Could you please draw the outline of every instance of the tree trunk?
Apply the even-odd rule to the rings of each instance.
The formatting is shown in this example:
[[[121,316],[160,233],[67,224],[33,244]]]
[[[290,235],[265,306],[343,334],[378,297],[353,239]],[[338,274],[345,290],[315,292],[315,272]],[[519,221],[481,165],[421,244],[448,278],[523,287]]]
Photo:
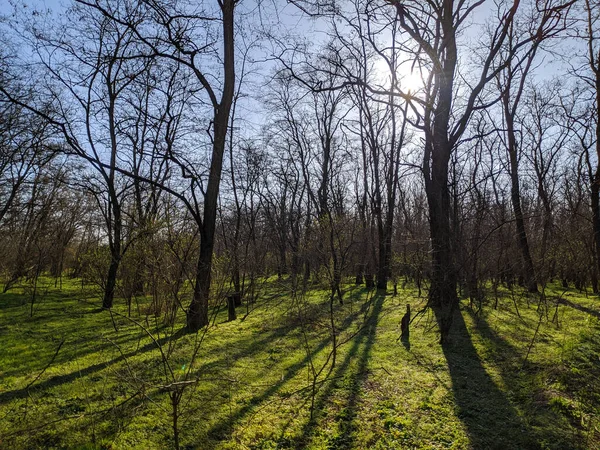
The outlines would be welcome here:
[[[596,167],[591,188],[591,203],[593,218],[592,222],[596,255],[596,262],[598,273],[600,273],[600,116],[597,114],[600,114],[600,56],[598,56],[597,69],[595,72],[596,104],[596,128],[595,132],[596,142],[596,152],[597,158]]]
[[[383,291],[387,290],[387,283],[391,275],[392,240],[393,226],[393,205],[388,205],[388,210],[386,219],[383,226],[383,236],[380,237],[379,246],[380,251],[379,260],[379,264],[377,282],[377,289]],[[391,201],[392,203],[395,198],[395,194]],[[393,180],[394,184],[397,180]]]
[[[515,134],[514,121],[509,107],[508,100],[509,91],[503,92],[503,102],[507,131],[507,149],[509,153],[511,186],[511,200],[515,217],[517,236],[517,241],[521,253],[522,263],[522,275],[528,290],[531,292],[537,292],[537,286],[533,264],[526,231],[524,218],[522,210],[521,201],[518,167],[518,153]]]
[[[438,315],[442,343],[446,342],[450,329],[454,311],[458,304],[458,297],[456,291],[457,281],[452,252],[450,221],[449,195],[447,181],[447,158],[445,168],[442,160],[437,163],[434,157],[432,167],[433,177],[430,182],[426,183],[427,194],[429,202],[430,228],[432,251],[431,283],[429,293],[429,302]]]
[[[591,197],[592,219],[593,232],[595,248],[597,269],[600,273],[600,161],[591,186]],[[597,152],[600,156],[600,147]]]
[[[111,196],[113,219],[112,227],[113,227],[112,241],[109,245],[111,254],[111,259],[106,278],[106,282],[102,307],[105,309],[109,309],[113,307],[114,294],[116,286],[117,276],[122,256],[121,251],[121,210],[116,196],[113,191]]]
[[[228,321],[232,321],[236,320],[237,316],[236,315],[236,311],[235,306],[236,308],[236,300],[235,295],[229,295],[227,297],[228,317]]]
[[[427,126],[423,170],[425,181],[425,188],[428,201],[432,255],[431,280],[429,294],[429,305],[435,310],[440,330],[440,343],[446,343],[450,330],[454,311],[458,305],[456,268],[454,263],[452,243],[450,191],[448,181],[449,164],[455,141],[449,139],[450,125],[450,115],[453,99],[453,83],[457,60],[457,51],[453,18],[453,2],[444,2],[441,23],[443,34],[447,42],[443,63],[435,77],[435,83],[438,88],[437,103],[433,108],[431,121]]]
[[[356,272],[355,283],[358,287],[358,285],[362,285],[364,282],[364,264],[356,264]]]
[[[204,204],[204,214],[201,226],[201,241],[193,297],[187,313],[187,328],[194,333],[204,326],[208,325],[208,303],[210,291],[212,261],[217,213],[217,205],[225,146],[229,120],[229,116],[233,100],[235,83],[234,46],[234,0],[224,0],[221,5],[223,21],[224,79],[222,98],[219,104],[215,105],[214,124],[214,133],[212,157]]]
[[[428,201],[432,252],[431,282],[429,293],[429,304],[436,311],[441,333],[440,340],[442,344],[447,341],[455,308],[458,306],[457,285],[457,277],[454,262],[452,244],[450,194],[448,180],[449,163],[453,146],[448,137],[450,113],[452,102],[454,72],[456,65],[456,44],[452,27],[452,4],[445,6],[443,22],[444,35],[449,37],[447,54],[442,73],[438,74],[436,82],[439,87],[438,100],[434,116],[425,144],[425,159],[424,164],[425,188]]]
[[[120,262],[120,255],[111,255],[111,260],[107,274],[106,283],[104,292],[102,308],[109,309],[113,307],[114,294],[116,286],[116,282],[118,270]]]
[[[241,300],[243,293],[242,284],[240,274],[239,265],[234,266],[233,281],[234,291],[236,294],[236,298],[235,302],[236,306],[241,306]]]
[[[377,278],[377,290],[384,292],[387,290],[388,271],[388,261],[386,241],[385,231],[383,227],[379,227],[378,246],[379,253],[378,257]]]
[[[282,237],[282,241],[279,246],[279,254],[278,275],[280,279],[284,275],[286,275],[288,271],[287,266],[287,248],[285,237]]]
[[[208,303],[210,291],[212,257],[213,245],[206,243],[206,239],[202,238],[196,271],[196,277],[192,301],[187,312],[187,326],[190,331],[195,332],[209,324],[208,315]]]

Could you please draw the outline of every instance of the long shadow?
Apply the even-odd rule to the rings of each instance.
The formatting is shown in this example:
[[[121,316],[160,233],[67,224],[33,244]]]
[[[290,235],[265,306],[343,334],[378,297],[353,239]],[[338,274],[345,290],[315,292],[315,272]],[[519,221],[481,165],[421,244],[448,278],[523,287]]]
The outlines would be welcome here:
[[[112,347],[116,343],[120,345],[140,338],[140,335],[133,332],[122,334],[118,333],[116,337],[112,337],[113,342],[98,343],[98,328],[101,324],[95,323],[91,324],[81,320],[84,315],[92,313],[96,314],[100,312],[106,313],[106,310],[85,308],[74,311],[65,311],[63,306],[45,308],[43,313],[35,314],[32,318],[27,314],[21,323],[21,317],[12,315],[11,319],[25,325],[24,329],[20,331],[21,343],[27,343],[27,338],[36,344],[41,343],[48,346],[46,350],[48,361],[54,352],[59,341],[56,337],[66,337],[65,344],[53,362],[53,365],[59,365],[71,361],[80,359],[90,354],[101,352]],[[14,376],[30,371],[34,372],[43,361],[46,355],[41,355],[25,362],[14,366],[9,370],[5,370],[4,376]],[[112,326],[107,321],[106,325],[112,330]],[[73,335],[73,330],[76,330],[76,336]],[[164,331],[164,325],[159,331]],[[3,330],[0,326],[0,336]],[[72,349],[74,343],[76,348]]]
[[[299,439],[294,448],[301,449],[307,448],[318,426],[320,417],[319,412],[324,409],[328,400],[338,386],[337,380],[341,379],[346,374],[353,359],[360,352],[357,368],[348,387],[349,391],[346,406],[339,415],[340,420],[338,424],[340,431],[336,437],[336,441],[329,444],[336,448],[348,448],[352,446],[356,427],[357,405],[362,385],[366,378],[368,373],[367,369],[370,353],[376,337],[376,330],[384,299],[383,295],[378,294],[372,299],[373,307],[365,326],[358,336],[354,338],[353,342],[344,359],[333,372],[332,381],[318,393],[318,398],[314,407],[315,414],[312,420],[307,421],[299,434]]]
[[[210,439],[217,440],[222,440],[226,439],[233,429],[240,421],[254,410],[262,403],[275,394],[288,382],[295,377],[298,372],[306,367],[310,359],[316,355],[329,345],[331,341],[329,336],[321,341],[313,350],[300,361],[289,367],[281,380],[268,387],[260,394],[256,395],[249,399],[247,404],[239,408],[225,419],[220,421],[214,425],[208,430],[207,434]],[[370,302],[365,302],[360,309],[347,316],[340,326],[338,331],[343,331],[349,327],[360,314],[364,313],[366,308],[370,307]]]
[[[583,306],[572,302],[566,299],[561,299],[560,298],[559,303],[589,314],[599,319],[600,319],[600,312]]]
[[[166,336],[162,338],[157,339],[156,342],[151,342],[135,350],[119,356],[109,361],[104,362],[92,365],[77,371],[68,374],[55,376],[35,384],[28,388],[23,388],[0,393],[0,404],[10,401],[24,398],[28,396],[31,391],[45,390],[62,384],[71,382],[76,379],[84,377],[107,368],[113,365],[132,357],[149,351],[157,348],[157,345],[163,345],[171,340],[180,338],[183,334],[178,332],[173,335]]]
[[[535,442],[515,409],[487,372],[472,342],[461,312],[457,307],[453,319],[450,340],[442,345],[442,349],[447,362],[452,383],[452,388],[458,416],[464,425],[469,436],[471,447],[477,449],[539,449],[539,444]],[[439,311],[435,311],[439,323]]]
[[[509,343],[492,328],[485,318],[470,313],[473,317],[477,333],[493,345],[495,349],[494,360],[502,363],[498,371],[503,380],[504,385],[513,387],[512,391],[521,399],[525,395],[529,398],[533,397],[532,393],[539,389],[540,395],[539,399],[545,398],[544,391],[549,387],[537,376],[540,371],[552,369],[548,364],[540,363],[529,363],[523,365],[523,354],[514,346]],[[554,442],[556,447],[576,449],[587,447],[581,442],[576,442],[572,434],[556,424],[561,423],[561,412],[553,408],[539,408],[539,400],[537,400],[537,405],[526,410],[528,421],[543,425],[538,425],[536,430],[537,436],[547,442]],[[572,417],[567,417],[571,423],[576,429],[581,426],[580,420]],[[596,375],[587,371],[583,371],[584,375],[595,379]],[[593,384],[584,383],[588,389]],[[521,385],[526,387],[520,390]],[[573,380],[574,376],[568,379]]]
[[[59,385],[71,382],[76,379],[88,376],[134,356],[156,349],[158,345],[165,345],[171,340],[178,339],[186,334],[186,330],[182,329],[171,336],[166,336],[149,343],[135,350],[108,361],[92,365],[72,373],[53,377],[36,383],[28,389],[24,388],[0,393],[0,404],[27,397],[30,392],[43,391]],[[257,340],[253,340],[250,346],[244,347],[229,356],[235,360],[240,357],[247,357],[263,350],[272,341],[284,335],[298,324],[284,322],[284,324],[274,329],[264,338]],[[306,366],[309,358],[305,359],[289,368],[287,373],[283,380],[265,391],[261,396],[253,397],[248,405],[236,412],[233,419],[238,420],[242,418],[264,400],[278,391],[281,386],[294,377],[297,372]],[[369,304],[365,303],[361,309],[346,317],[342,324],[340,329],[347,329]],[[315,349],[315,353],[321,351],[329,342],[328,337]],[[219,361],[203,365],[202,370],[208,370],[219,364]],[[216,426],[211,429],[212,434],[219,434],[221,426]]]
[[[161,338],[156,342],[151,342],[135,350],[119,356],[111,360],[89,366],[77,371],[68,374],[56,376],[36,383],[27,389],[23,388],[11,391],[0,392],[0,404],[6,403],[13,400],[22,399],[28,396],[30,392],[43,391],[93,374],[125,360],[157,348],[157,344],[161,346],[167,344],[170,340],[179,338],[186,334],[183,329],[174,335]],[[261,395],[252,398],[249,405],[244,406],[233,415],[226,426],[222,424],[214,426],[209,432],[212,436],[221,434],[225,428],[230,429],[233,422],[238,421],[253,410],[256,406],[275,393],[301,369],[306,366],[309,357],[289,368],[288,372],[282,381],[272,386]],[[294,327],[294,323],[288,323],[276,328],[263,338],[258,340],[253,340],[250,346],[239,349],[235,354],[230,354],[230,358],[248,357],[265,348],[270,342],[287,333]],[[369,303],[364,303],[362,307],[346,317],[339,330],[347,329],[365,310]],[[330,342],[328,337],[315,349],[313,355],[319,352]],[[209,370],[219,365],[218,361],[203,366],[200,370]]]
[[[475,330],[479,336],[486,340],[493,345],[494,349],[499,351],[495,353],[495,360],[505,362],[505,358],[507,357],[516,363],[520,363],[522,356],[518,349],[511,344],[504,338],[497,333],[490,325],[486,318],[480,314],[481,315],[475,315],[475,313],[467,308],[467,312],[472,319],[475,325]],[[510,367],[503,366],[501,371],[501,375],[510,375],[507,373]]]
[[[376,296],[374,307],[367,326],[362,335],[366,337],[366,341],[363,346],[359,357],[357,369],[351,385],[349,394],[345,410],[346,413],[343,419],[338,423],[339,434],[338,432],[339,439],[337,448],[351,448],[354,442],[357,427],[358,403],[364,383],[368,374],[368,364],[372,348],[375,342],[378,323],[384,300],[384,295]],[[410,347],[407,339],[406,344]]]
[[[172,335],[165,336],[156,340],[156,342],[150,342],[140,347],[135,350],[121,355],[111,360],[91,365],[82,369],[68,374],[55,376],[35,384],[27,389],[23,388],[10,391],[0,392],[0,404],[10,401],[24,398],[28,396],[30,391],[41,391],[55,387],[95,373],[126,360],[132,357],[137,356],[157,348],[166,344],[172,340],[177,340],[187,334],[186,330],[182,328]],[[234,359],[249,356],[265,348],[268,343],[285,334],[290,328],[291,324],[285,324],[275,329],[264,338],[259,340],[253,341],[249,348],[242,348],[237,352],[229,356]],[[201,370],[208,370],[213,369],[221,363],[217,361],[203,365]],[[104,347],[110,347],[114,344],[105,344],[101,347],[95,347],[88,352],[99,351]],[[212,350],[219,354],[220,347]],[[130,340],[139,338],[139,335],[134,335]],[[63,356],[54,363],[60,364]],[[223,344],[223,348],[230,344]]]
[[[8,292],[9,293],[1,293],[0,295],[1,303],[0,310],[5,311],[3,310],[8,310],[12,308],[22,308],[29,305],[29,299],[25,295]]]
[[[211,348],[210,353],[224,354],[226,349],[229,353],[229,358],[233,360],[237,360],[241,358],[248,358],[259,352],[264,350],[271,342],[288,334],[293,330],[299,328],[301,323],[296,316],[289,316],[283,318],[278,326],[267,333],[263,338],[256,340],[252,339],[249,345],[245,346],[241,346],[239,341],[236,342],[237,351],[231,352],[231,344],[227,343],[216,347]],[[368,303],[364,303],[360,309],[358,309],[346,317],[342,323],[340,329],[344,330],[349,326],[362,314],[369,305]],[[328,300],[322,304],[312,305],[308,316],[305,320],[311,321],[313,317],[321,314],[324,306],[328,304]],[[199,370],[205,372],[210,370],[219,368],[220,364],[225,364],[224,358],[216,361],[205,363]],[[327,344],[327,337],[324,343]]]
[[[36,383],[27,389],[23,388],[4,392],[0,392],[0,404],[10,401],[24,398],[28,396],[30,391],[43,391],[75,380],[95,373],[135,356],[148,352],[166,344],[172,340],[177,340],[187,334],[186,330],[182,328],[172,335],[165,336],[148,343],[130,352],[121,355],[111,360],[91,365],[80,370],[68,374],[60,375]],[[250,356],[257,352],[262,350],[272,341],[288,332],[294,324],[284,324],[274,330],[262,339],[253,341],[249,348],[243,348],[229,356],[234,359]],[[217,361],[202,366],[201,370],[206,371],[216,368],[221,362]],[[359,312],[347,318],[344,326],[349,326],[352,321],[356,318]],[[211,350],[219,354],[219,350],[221,347]],[[93,351],[99,350],[101,348],[95,347]],[[113,344],[104,344],[109,347]],[[228,345],[224,343],[223,348]],[[133,338],[138,338],[137,334]]]
[[[81,407],[81,413],[85,412],[85,416],[66,418],[65,422],[69,423],[61,436],[57,436],[56,448],[68,448],[68,437],[70,432],[77,432],[83,429],[93,429],[93,440],[99,441],[106,440],[114,441],[140,413],[140,407],[149,402],[154,402],[159,394],[155,391],[139,393],[125,399],[120,398],[107,409],[96,409],[95,405],[88,405],[78,402],[76,407]],[[47,422],[30,421],[23,423],[18,420],[12,422],[17,424],[16,429],[3,436],[5,446],[1,448],[20,448],[24,445],[16,441],[20,436],[28,438],[25,442],[26,448],[41,448],[38,438],[45,433],[45,430],[54,428],[57,422],[46,417]],[[80,448],[101,448],[94,445],[93,447],[84,446]],[[45,447],[49,444],[45,442],[41,444]],[[102,422],[102,426],[97,425]]]
[[[56,357],[52,362],[52,367],[85,357],[89,354],[102,352],[110,348],[114,348],[115,344],[122,345],[133,340],[140,339],[138,335],[127,335],[115,338],[110,342],[94,345],[85,345],[84,349],[80,350],[69,350],[70,346],[82,347],[78,345],[81,341],[76,340],[72,341],[66,339],[64,345]],[[26,373],[33,373],[42,370],[44,364],[50,361],[58,345],[55,339],[55,344],[53,348],[49,348],[46,354],[42,356],[35,361],[31,361],[30,364],[17,364],[12,369],[4,371],[4,376],[17,376]],[[32,369],[31,365],[36,365]]]

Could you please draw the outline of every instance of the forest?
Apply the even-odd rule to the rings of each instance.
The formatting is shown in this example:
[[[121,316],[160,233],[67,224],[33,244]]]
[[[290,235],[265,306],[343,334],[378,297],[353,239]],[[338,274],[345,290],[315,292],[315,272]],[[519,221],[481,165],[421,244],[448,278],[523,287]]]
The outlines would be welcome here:
[[[590,0],[13,0],[0,3],[0,449],[600,449],[600,1]]]

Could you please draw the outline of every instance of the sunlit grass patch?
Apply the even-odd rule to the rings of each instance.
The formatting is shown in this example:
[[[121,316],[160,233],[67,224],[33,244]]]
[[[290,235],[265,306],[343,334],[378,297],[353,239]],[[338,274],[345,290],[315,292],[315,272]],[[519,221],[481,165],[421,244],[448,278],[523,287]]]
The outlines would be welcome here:
[[[27,294],[16,289],[1,303],[2,331],[0,338],[0,432],[2,445],[11,448],[165,448],[173,447],[172,407],[169,395],[181,383],[185,384],[179,409],[180,440],[183,448],[456,448],[594,448],[600,444],[598,409],[600,398],[600,338],[597,300],[572,291],[549,288],[544,305],[536,298],[502,292],[495,309],[495,299],[472,311],[465,300],[455,318],[450,345],[441,347],[435,319],[431,311],[420,313],[411,324],[410,346],[399,340],[401,318],[409,302],[415,315],[427,304],[409,286],[397,296],[383,295],[347,285],[344,305],[332,304],[338,346],[335,366],[331,367],[331,335],[328,292],[317,287],[298,297],[290,296],[290,283],[273,279],[264,284],[264,293],[248,315],[227,323],[227,312],[222,304],[206,333],[184,334],[182,313],[171,327],[160,316],[140,314],[134,308],[130,319],[125,302],[117,301],[112,315],[99,309],[99,295],[76,281],[64,282],[62,291],[50,287],[30,318]],[[314,381],[309,362],[325,369]],[[139,298],[140,312],[152,300]]]

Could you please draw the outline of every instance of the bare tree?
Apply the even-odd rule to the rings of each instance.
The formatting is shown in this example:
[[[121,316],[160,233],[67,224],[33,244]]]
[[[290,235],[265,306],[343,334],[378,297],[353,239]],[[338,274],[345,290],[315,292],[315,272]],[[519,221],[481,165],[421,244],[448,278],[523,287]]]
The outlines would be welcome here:
[[[138,56],[151,59],[162,58],[176,62],[189,69],[199,84],[199,92],[203,92],[208,98],[210,117],[208,129],[212,150],[206,183],[184,164],[181,168],[185,177],[189,178],[193,201],[186,202],[200,230],[200,247],[193,298],[188,309],[187,326],[193,332],[208,324],[208,302],[210,294],[211,272],[217,215],[218,197],[231,109],[235,90],[235,10],[238,0],[223,0],[214,5],[191,10],[176,4],[151,1],[139,4],[131,10],[99,1],[79,1],[79,3],[99,11],[114,23],[124,26],[134,34],[141,48]],[[210,74],[211,58],[218,60],[216,73]],[[201,192],[203,199],[202,205],[197,204],[196,190]],[[204,31],[210,36],[206,45],[202,35]]]
[[[585,46],[585,51],[582,57],[582,63],[580,67],[575,67],[575,72],[585,88],[588,94],[585,99],[588,106],[587,110],[577,117],[580,128],[579,138],[584,148],[593,148],[595,152],[595,163],[586,151],[588,168],[592,176],[591,181],[591,195],[592,222],[596,259],[596,263],[600,273],[600,46],[598,42],[600,31],[600,13],[596,2],[585,0],[581,3],[581,14],[579,24],[576,30],[576,36]]]
[[[560,34],[567,25],[567,20],[557,20],[555,15],[562,10],[566,14],[569,5],[555,4],[551,1],[546,1],[541,7],[537,4],[519,20],[512,23],[509,27],[503,52],[505,56],[504,69],[497,77],[497,82],[501,97],[501,101],[504,124],[501,128],[506,137],[504,141],[508,154],[509,162],[508,166],[511,182],[511,199],[514,211],[517,235],[517,240],[521,253],[523,269],[522,274],[529,292],[537,292],[537,283],[521,202],[519,163],[523,152],[522,147],[523,143],[522,136],[518,121],[519,108],[531,74],[535,68],[538,54],[543,50],[542,46],[550,39]],[[523,46],[523,36],[528,36],[527,44]]]
[[[472,67],[468,85],[459,81],[466,76],[459,63],[458,39],[465,22],[483,2],[457,2],[446,0],[425,4],[418,2],[393,2],[397,14],[396,18],[400,27],[411,39],[405,43],[405,50],[413,53],[428,75],[425,83],[424,96],[418,99],[410,99],[421,106],[417,125],[424,132],[424,147],[423,170],[428,201],[432,250],[432,270],[429,296],[431,305],[440,311],[439,318],[442,343],[448,335],[454,311],[458,302],[456,291],[457,274],[454,259],[454,249],[451,225],[451,194],[449,188],[449,164],[452,156],[466,130],[473,112],[488,105],[480,99],[486,85],[511,63],[516,52],[533,40],[535,36],[519,35],[506,56],[503,52],[520,5],[518,0],[505,8],[501,4],[495,14],[496,20],[490,23],[489,41],[482,45],[481,59],[478,63],[481,68],[476,75]],[[548,20],[540,32],[545,33],[548,27],[564,19],[563,14],[570,4],[546,5]],[[461,95],[457,96],[459,88]]]

